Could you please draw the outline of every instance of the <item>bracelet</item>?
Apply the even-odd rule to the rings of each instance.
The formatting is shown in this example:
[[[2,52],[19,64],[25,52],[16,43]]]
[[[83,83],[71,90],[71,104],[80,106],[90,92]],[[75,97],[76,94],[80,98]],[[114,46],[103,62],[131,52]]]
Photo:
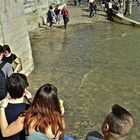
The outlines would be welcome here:
[[[3,108],[5,109],[7,107],[1,106],[0,105],[0,109]]]

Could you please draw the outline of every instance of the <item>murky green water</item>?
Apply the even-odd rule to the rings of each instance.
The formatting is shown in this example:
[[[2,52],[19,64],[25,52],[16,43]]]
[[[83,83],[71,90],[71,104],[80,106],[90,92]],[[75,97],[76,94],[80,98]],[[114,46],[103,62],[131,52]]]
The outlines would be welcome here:
[[[78,136],[79,140],[83,140],[88,131],[95,130],[100,131],[100,127],[102,123],[105,113],[109,111],[112,105],[117,103],[128,109],[135,116],[135,126],[128,140],[136,140],[140,139],[140,107],[139,103],[140,99],[140,28],[138,28],[116,24],[112,24],[106,23],[107,24],[83,25],[69,27],[67,30],[59,29],[55,29],[51,31],[45,30],[42,29],[40,32],[32,33],[32,46],[35,65],[35,70],[29,75],[29,79],[31,90],[34,93],[43,83],[52,83],[58,87],[60,98],[64,100],[66,127],[66,133]]]

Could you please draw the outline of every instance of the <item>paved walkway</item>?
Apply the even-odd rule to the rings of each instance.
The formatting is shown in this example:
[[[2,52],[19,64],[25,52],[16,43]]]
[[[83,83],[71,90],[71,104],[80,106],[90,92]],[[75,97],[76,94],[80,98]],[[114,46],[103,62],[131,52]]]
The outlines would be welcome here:
[[[106,19],[106,14],[103,10],[101,6],[97,6],[97,14],[95,14],[91,19],[89,16],[88,5],[82,4],[84,5],[78,6],[74,6],[70,5],[70,6],[68,5],[69,10],[70,8],[70,20],[69,24],[73,24],[86,23],[102,22],[108,22]]]
[[[95,14],[91,19],[89,16],[88,6],[87,2],[85,5],[85,3],[80,6],[74,6],[74,4],[72,3],[68,3],[67,6],[69,10],[70,14],[70,23],[69,21],[68,26],[71,25],[81,24],[90,23],[88,24],[93,23],[97,23],[108,22],[110,21],[106,20],[106,14],[103,10],[103,8],[99,5],[97,5],[97,14]],[[61,21],[59,25],[53,24],[54,27],[63,26],[63,22],[62,17],[61,15]]]

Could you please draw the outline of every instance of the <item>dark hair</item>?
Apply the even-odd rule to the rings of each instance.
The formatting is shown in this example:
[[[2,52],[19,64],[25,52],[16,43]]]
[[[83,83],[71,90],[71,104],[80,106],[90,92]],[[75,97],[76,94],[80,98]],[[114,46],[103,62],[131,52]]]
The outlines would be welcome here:
[[[18,73],[14,73],[8,78],[7,78],[6,82],[6,86],[7,90],[9,93],[12,99],[13,97],[14,99],[22,97],[25,89],[28,85],[27,78],[24,74]]]
[[[11,49],[10,49],[9,45],[3,45],[4,51],[8,51],[8,53],[11,53]]]
[[[4,49],[3,46],[0,45],[0,54],[3,53],[4,53]]]
[[[46,84],[40,87],[35,95],[34,99],[30,107],[25,113],[25,120],[24,122],[25,128],[28,134],[30,126],[33,125],[35,130],[38,131],[39,131],[45,134],[46,132],[46,128],[48,128],[48,126],[51,126],[52,133],[55,135],[58,133],[56,132],[62,131],[64,130],[63,125],[63,118],[61,114],[61,112],[59,100],[57,94],[57,89],[54,85],[50,84]]]
[[[49,9],[53,9],[53,8],[50,4]]]
[[[113,133],[118,134],[122,136],[126,136],[130,131],[132,128],[134,123],[134,119],[132,115],[125,109],[119,105],[116,104],[112,106],[112,112],[107,115],[106,120],[106,121],[109,125],[109,131]]]
[[[24,79],[25,83],[25,86],[28,87],[29,85],[27,78],[28,77],[24,74],[20,73],[17,74],[21,76],[19,77],[23,77],[21,78]]]

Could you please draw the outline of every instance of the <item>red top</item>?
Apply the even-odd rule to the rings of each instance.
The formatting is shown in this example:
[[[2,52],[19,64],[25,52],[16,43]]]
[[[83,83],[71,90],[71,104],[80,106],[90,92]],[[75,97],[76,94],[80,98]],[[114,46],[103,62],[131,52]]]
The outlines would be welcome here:
[[[69,16],[69,13],[68,8],[64,7],[62,10],[61,14],[64,16]]]

